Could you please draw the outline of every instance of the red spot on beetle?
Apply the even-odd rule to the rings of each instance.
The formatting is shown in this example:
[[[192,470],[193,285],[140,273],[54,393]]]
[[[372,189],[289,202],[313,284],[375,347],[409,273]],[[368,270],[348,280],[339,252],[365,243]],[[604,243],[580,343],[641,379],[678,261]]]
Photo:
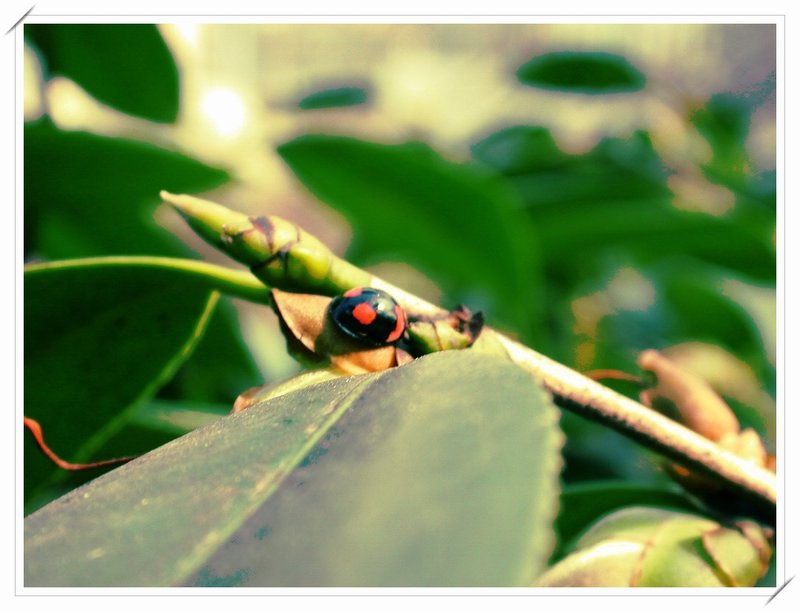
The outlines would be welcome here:
[[[404,310],[397,304],[394,309],[397,321],[395,328],[387,338],[386,341],[390,343],[396,341],[403,333],[406,327],[406,318]]]
[[[355,288],[351,289],[343,294],[344,297],[355,297],[361,295],[363,291],[363,289],[359,287],[360,288]]]
[[[377,312],[369,303],[363,302],[365,303],[359,303],[352,311],[352,315],[361,325],[368,326],[377,318]]]

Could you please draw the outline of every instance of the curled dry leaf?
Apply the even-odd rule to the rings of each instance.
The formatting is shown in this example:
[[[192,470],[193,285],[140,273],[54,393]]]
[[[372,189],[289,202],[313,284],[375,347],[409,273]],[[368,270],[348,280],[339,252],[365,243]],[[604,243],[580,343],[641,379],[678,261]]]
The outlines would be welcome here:
[[[640,397],[643,403],[674,416],[689,428],[709,439],[719,442],[723,437],[739,433],[739,424],[731,409],[705,381],[692,373],[680,367],[656,350],[645,350],[638,356],[637,363],[642,370],[652,373],[656,379],[656,386],[641,392]]]
[[[292,293],[273,289],[272,294],[274,303],[291,352],[301,360],[314,362],[321,364],[327,361],[335,368],[347,374],[357,374],[384,370],[398,365],[398,351],[394,346],[366,347],[359,341],[346,335],[339,330],[326,313],[332,298],[317,295]],[[402,361],[408,360],[403,356]]]
[[[740,430],[739,423],[731,409],[705,380],[681,367],[667,357],[654,350],[647,350],[640,354],[638,361],[639,367],[655,376],[656,385],[640,393],[642,403],[651,406],[681,422],[691,429],[715,442],[722,448],[760,467],[774,469],[774,463],[767,454],[763,442],[753,429]],[[732,515],[747,511],[741,499],[727,491],[717,482],[677,464],[666,464],[665,468],[668,475],[688,491],[701,498],[709,505]]]
[[[732,410],[705,380],[675,363],[672,359],[654,350],[646,350],[639,355],[638,364],[644,371],[652,373],[656,379],[655,387],[644,390],[639,394],[643,403],[673,415],[689,428],[715,442],[732,453],[761,467],[770,467],[770,462],[762,440],[753,429],[742,430]],[[673,471],[684,477],[689,472],[676,466]]]
[[[763,419],[769,448],[775,446],[774,432],[776,427],[775,416],[776,407],[774,398],[760,383],[752,366],[718,345],[698,342],[685,342],[667,347],[661,352],[672,362],[702,378],[723,398],[729,398],[749,407]]]

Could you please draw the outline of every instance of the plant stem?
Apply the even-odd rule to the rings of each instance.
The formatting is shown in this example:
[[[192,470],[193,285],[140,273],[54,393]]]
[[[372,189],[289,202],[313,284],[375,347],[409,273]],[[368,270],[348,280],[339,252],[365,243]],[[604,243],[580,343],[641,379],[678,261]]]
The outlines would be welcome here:
[[[25,266],[25,272],[33,272],[46,269],[107,266],[118,267],[139,267],[159,269],[170,268],[195,277],[210,288],[223,293],[257,303],[271,304],[271,297],[269,289],[250,273],[196,260],[153,256],[101,256],[41,263],[33,263]]]

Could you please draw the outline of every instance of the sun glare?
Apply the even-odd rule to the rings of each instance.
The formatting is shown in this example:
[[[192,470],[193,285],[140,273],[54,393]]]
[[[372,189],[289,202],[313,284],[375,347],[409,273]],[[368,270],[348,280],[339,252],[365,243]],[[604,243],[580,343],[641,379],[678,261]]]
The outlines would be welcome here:
[[[245,124],[246,114],[245,104],[241,96],[230,88],[219,87],[210,90],[203,95],[201,105],[202,111],[207,120],[212,124],[215,131],[221,136],[232,137],[241,131]]]

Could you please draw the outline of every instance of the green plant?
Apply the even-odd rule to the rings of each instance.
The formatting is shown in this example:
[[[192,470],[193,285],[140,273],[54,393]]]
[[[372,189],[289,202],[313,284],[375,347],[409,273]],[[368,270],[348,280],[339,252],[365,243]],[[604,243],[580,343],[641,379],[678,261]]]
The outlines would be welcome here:
[[[41,423],[50,446],[74,463],[143,452],[143,456],[80,487],[88,475],[62,472],[46,461],[26,435],[26,585],[385,585],[510,586],[551,585],[755,585],[769,568],[775,501],[772,474],[738,457],[739,422],[768,438],[772,391],[756,400],[723,381],[721,390],[737,417],[718,439],[707,440],[627,397],[644,388],[682,409],[710,389],[689,372],[664,388],[673,370],[636,358],[648,348],[712,344],[741,359],[759,388],[774,389],[774,365],[745,306],[724,289],[724,282],[775,284],[774,193],[746,169],[743,132],[726,128],[749,109],[717,97],[693,117],[715,152],[706,176],[737,193],[736,213],[722,218],[673,208],[665,168],[644,130],[629,140],[606,139],[584,156],[562,153],[544,127],[505,128],[475,144],[470,164],[453,163],[423,143],[388,145],[323,134],[303,135],[279,146],[278,153],[313,194],[351,220],[355,237],[346,258],[336,257],[316,238],[278,217],[256,218],[179,193],[205,191],[227,180],[226,173],[148,144],[60,130],[46,119],[25,126],[26,252],[32,262],[25,271],[25,414]],[[329,333],[328,299],[356,286],[385,288],[409,314],[408,339],[400,348],[367,346]],[[338,366],[263,387],[225,299],[233,296],[272,307],[283,324],[289,349],[308,362]],[[110,105],[118,99],[93,87],[108,72],[85,64],[117,52],[120,38],[70,26],[25,26],[52,72],[69,76]],[[626,62],[605,54],[555,55],[521,68],[518,77],[534,85],[565,61],[572,77],[553,84],[591,94],[639,88],[645,78]],[[611,300],[621,268],[655,292],[653,307],[608,307],[594,322],[589,360],[575,350],[576,302],[596,292]],[[183,246],[149,220],[160,194],[200,236],[250,268],[246,271],[190,260]],[[467,303],[471,309],[443,309],[374,276],[363,266],[395,257],[420,268],[443,289],[443,304]],[[636,387],[618,380],[617,393],[578,374],[588,365],[640,373]],[[150,49],[153,63],[170,66],[154,27],[125,29],[130,44]],[[127,100],[118,109],[162,122],[175,115]],[[170,86],[155,95],[177,109],[177,88]],[[70,58],[87,40],[98,53]],[[600,545],[605,564],[585,562]],[[135,70],[140,88],[159,86]],[[578,78],[594,62],[591,84]],[[647,566],[635,564],[648,545]]]

